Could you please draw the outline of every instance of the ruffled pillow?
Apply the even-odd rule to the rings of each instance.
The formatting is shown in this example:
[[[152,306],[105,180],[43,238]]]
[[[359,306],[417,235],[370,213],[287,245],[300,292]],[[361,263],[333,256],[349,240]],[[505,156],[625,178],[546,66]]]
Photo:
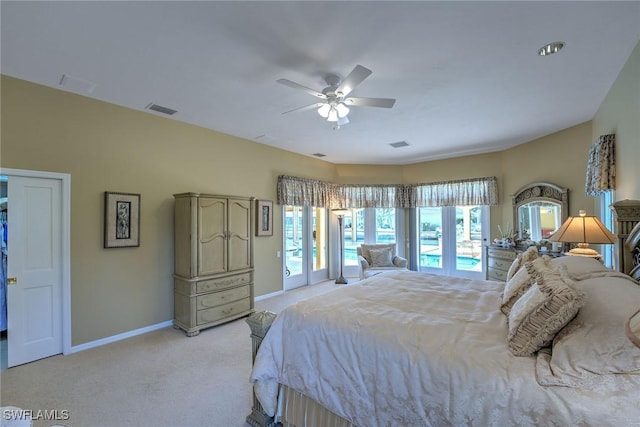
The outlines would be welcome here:
[[[570,321],[575,317],[584,302],[584,295],[576,287],[574,281],[570,279],[565,269],[552,270],[538,269],[534,267],[529,270],[535,282],[516,302],[511,309],[508,320],[509,325],[508,344],[510,351],[517,356],[530,356],[543,347],[549,346],[557,333]]]
[[[546,256],[536,258],[532,261],[528,261],[517,271],[515,275],[506,282],[502,297],[502,303],[500,309],[505,315],[509,316],[511,309],[515,303],[530,287],[533,281],[533,278],[529,271],[533,268],[540,270],[548,270],[552,269],[549,265],[550,257]]]
[[[507,273],[506,279],[507,281],[513,277],[520,269],[527,262],[535,260],[539,255],[538,251],[536,246],[532,246],[523,252],[517,255],[515,259],[512,263]]]

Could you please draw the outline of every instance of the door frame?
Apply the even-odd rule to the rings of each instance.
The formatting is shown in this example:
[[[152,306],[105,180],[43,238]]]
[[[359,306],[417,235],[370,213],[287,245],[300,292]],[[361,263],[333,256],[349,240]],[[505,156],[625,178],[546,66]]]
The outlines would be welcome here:
[[[72,353],[71,340],[71,270],[70,266],[71,256],[70,251],[71,223],[71,175],[63,173],[5,168],[0,168],[0,175],[9,176],[8,185],[10,185],[11,176],[20,177],[50,179],[61,181],[61,218],[62,225],[61,236],[61,241],[62,301],[62,347],[64,356]],[[8,209],[12,203],[8,200]]]

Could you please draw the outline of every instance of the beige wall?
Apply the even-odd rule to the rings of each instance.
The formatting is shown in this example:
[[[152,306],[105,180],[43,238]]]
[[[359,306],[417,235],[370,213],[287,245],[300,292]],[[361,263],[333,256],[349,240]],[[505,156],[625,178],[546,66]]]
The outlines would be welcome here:
[[[639,42],[612,87],[593,120],[592,139],[595,140],[598,136],[612,133],[616,135],[616,158],[617,186],[615,194],[615,200],[632,199],[636,200],[640,199],[640,171],[638,166],[640,161],[640,42]]]
[[[143,112],[128,109],[3,76],[1,82],[2,99],[0,160],[1,167],[67,173],[71,174],[72,224],[71,239],[72,344],[77,345],[172,319],[173,238],[172,234],[173,194],[188,191],[251,196],[276,201],[276,176],[283,174],[344,183],[413,183],[490,176],[498,177],[501,205],[492,209],[492,236],[499,225],[511,221],[511,194],[526,183],[543,180],[570,188],[570,209],[573,214],[580,208],[593,209],[593,200],[582,196],[587,152],[594,135],[616,131],[619,145],[619,198],[640,198],[639,178],[634,166],[638,158],[640,110],[638,106],[639,54],[637,47],[592,124],[585,123],[502,152],[400,166],[335,165]],[[102,249],[103,191],[141,193],[141,244],[140,248]],[[276,251],[281,250],[282,217],[276,205],[273,237],[256,238],[256,296],[282,290],[281,260],[276,257]]]
[[[71,174],[72,227],[71,240],[72,345],[76,345],[169,320],[172,316],[173,232],[173,194],[188,191],[230,195],[244,195],[276,201],[276,176],[284,173],[299,176],[307,176],[330,181],[334,179],[334,166],[328,163],[153,115],[2,76],[2,141],[0,157],[2,167],[67,173]],[[140,248],[102,249],[103,191],[141,193],[141,244]],[[276,258],[276,252],[281,249],[281,211],[275,208],[273,237],[255,238],[256,294],[266,294],[282,289],[281,259]]]

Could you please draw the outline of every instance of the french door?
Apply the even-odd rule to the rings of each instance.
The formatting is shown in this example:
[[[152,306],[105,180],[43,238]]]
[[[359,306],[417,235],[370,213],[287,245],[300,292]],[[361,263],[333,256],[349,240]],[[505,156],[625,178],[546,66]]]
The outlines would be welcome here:
[[[489,218],[489,206],[453,206],[451,207],[424,207],[416,209],[417,213],[417,251],[418,269],[422,271],[438,274],[483,279],[483,269],[483,246],[488,242]]]
[[[284,290],[290,290],[302,286],[319,282],[328,279],[328,217],[327,210],[323,208],[296,206],[283,206],[283,214],[284,222],[283,227],[284,267]]]

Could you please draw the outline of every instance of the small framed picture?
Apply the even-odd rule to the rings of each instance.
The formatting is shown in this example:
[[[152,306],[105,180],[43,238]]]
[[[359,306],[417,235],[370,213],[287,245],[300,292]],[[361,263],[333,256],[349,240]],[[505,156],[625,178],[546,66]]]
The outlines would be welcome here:
[[[140,194],[105,192],[104,209],[104,248],[140,247]]]
[[[256,203],[256,236],[273,236],[273,202],[265,200],[257,200]]]

